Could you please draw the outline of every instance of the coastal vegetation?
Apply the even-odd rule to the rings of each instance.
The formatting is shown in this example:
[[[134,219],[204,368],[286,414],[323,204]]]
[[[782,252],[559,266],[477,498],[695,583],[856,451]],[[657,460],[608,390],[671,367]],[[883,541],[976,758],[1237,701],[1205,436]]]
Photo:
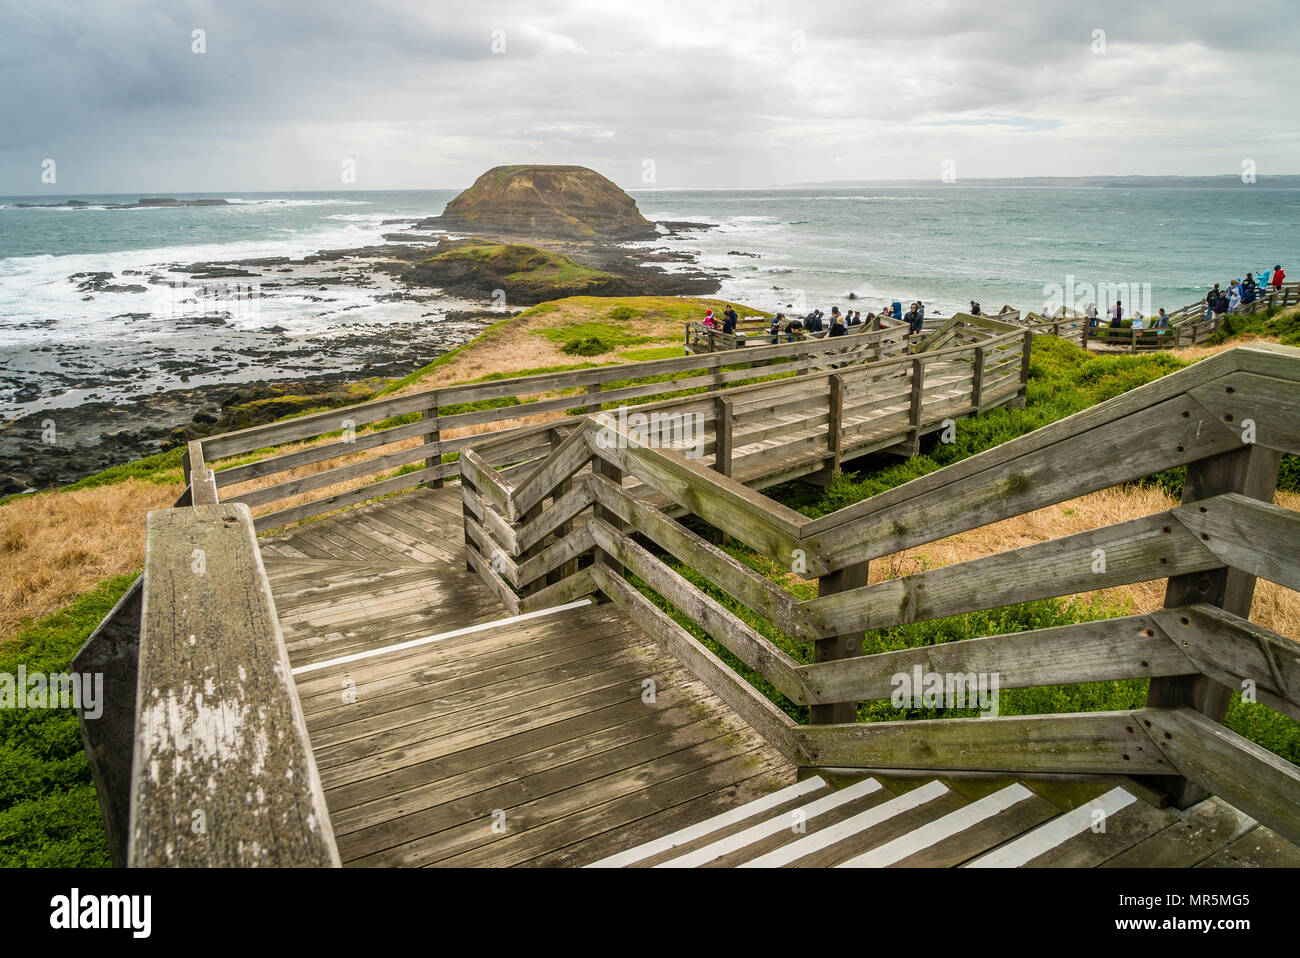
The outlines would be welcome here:
[[[110,469],[59,490],[0,501],[0,670],[61,670],[128,586],[143,563],[143,518],[148,511],[170,505],[182,489],[179,449]],[[767,490],[767,494],[811,517],[837,510],[1144,384],[1224,348],[1249,339],[1295,337],[1299,310],[1274,316],[1245,318],[1215,347],[1140,355],[1088,355],[1074,345],[1046,336],[1035,341],[1026,408],[1002,408],[957,424],[956,442],[931,444],[907,461],[881,456],[860,460],[826,486],[797,482]],[[443,385],[679,355],[681,323],[727,304],[719,300],[636,297],[616,299],[581,296],[540,304],[488,328],[479,338],[380,390],[390,395]],[[104,865],[109,860],[74,714],[56,710],[0,710],[0,865]],[[1181,491],[1182,473],[1178,469],[1129,486],[1099,492],[872,562],[872,582],[1170,508]],[[866,651],[873,652],[1115,616],[1157,607],[1163,602],[1162,583],[1144,583],[1062,599],[1051,599],[867,633]],[[1002,692],[1002,715],[1136,707],[1145,700],[1145,682],[1133,680]],[[1300,761],[1300,723],[1235,699],[1225,725],[1292,761]],[[1261,581],[1251,618],[1285,635],[1300,632],[1300,596]],[[801,661],[811,652],[721,592],[693,570],[673,564],[677,571]],[[803,599],[815,594],[816,584],[779,567],[736,542],[725,547],[731,554]],[[793,714],[800,711],[681,616],[674,615],[733,667]],[[1277,500],[1292,509],[1300,507],[1300,466],[1289,456],[1283,465]],[[575,363],[564,347],[595,337],[610,349]],[[861,718],[882,718],[881,703],[863,703]],[[949,712],[915,709],[914,716],[948,716]],[[515,397],[500,401],[528,406]]]

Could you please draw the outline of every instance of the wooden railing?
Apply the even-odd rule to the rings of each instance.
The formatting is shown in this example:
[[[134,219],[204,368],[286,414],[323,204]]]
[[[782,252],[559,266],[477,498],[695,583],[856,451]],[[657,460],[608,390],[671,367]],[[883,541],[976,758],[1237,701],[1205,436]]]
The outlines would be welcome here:
[[[1256,576],[1300,590],[1300,516],[1271,502],[1281,455],[1300,452],[1300,349],[1256,344],[1227,351],[1037,431],[821,518],[808,519],[727,476],[726,443],[716,444],[714,459],[694,458],[609,414],[595,415],[554,436],[548,454],[509,476],[491,466],[496,440],[464,451],[463,490],[468,563],[512,611],[536,610],[597,591],[621,606],[792,760],[806,766],[968,772],[1153,775],[1185,806],[1211,791],[1293,841],[1300,841],[1300,769],[1221,725],[1232,690],[1251,689],[1258,704],[1300,718],[1300,646],[1249,621]],[[893,553],[1181,465],[1187,468],[1182,505],[1165,512],[944,567],[868,584],[868,564]],[[916,669],[959,677],[995,674],[1002,689],[1136,678],[1150,680],[1146,707],[1110,712],[858,723],[858,702],[889,697],[895,677]],[[1145,581],[1168,579],[1165,608],[1150,613],[861,656],[864,631]],[[669,501],[779,566],[818,581],[818,597],[802,601],[654,506]],[[794,707],[807,706],[811,725],[799,725],[641,590],[648,588]],[[798,659],[750,623],[765,621],[807,652]],[[711,595],[678,574],[664,558],[673,557],[717,587]],[[835,377],[839,396],[852,391],[847,376]]]
[[[211,495],[195,502],[238,502],[263,510],[254,520],[260,531],[424,484],[438,485],[461,472],[455,456],[487,434],[517,431],[520,418],[541,417],[563,421],[566,410],[592,411],[653,396],[695,390],[720,391],[754,378],[812,373],[880,360],[903,352],[906,328],[893,327],[850,337],[776,345],[747,346],[742,352],[722,352],[437,388],[367,402],[210,437],[190,444],[185,467],[204,470],[219,460],[261,452],[262,457],[227,465],[211,473]],[[305,448],[283,451],[272,448],[292,443],[307,443]]]
[[[830,321],[826,319],[826,328],[815,332],[804,330],[789,333],[782,331],[774,336],[766,323],[742,322],[734,333],[723,332],[720,327],[710,327],[701,322],[686,322],[685,327],[684,348],[688,354],[706,353],[782,343],[814,341],[829,338]],[[869,322],[846,327],[845,337],[888,331],[888,336],[881,337],[888,347],[888,354],[895,354],[902,350],[907,340],[907,324],[877,316]]]

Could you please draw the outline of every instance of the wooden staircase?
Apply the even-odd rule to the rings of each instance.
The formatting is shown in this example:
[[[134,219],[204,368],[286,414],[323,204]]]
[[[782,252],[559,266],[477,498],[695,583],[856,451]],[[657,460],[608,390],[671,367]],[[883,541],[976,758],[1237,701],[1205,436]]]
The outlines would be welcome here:
[[[815,774],[793,785],[594,862],[587,867],[738,867],[742,868],[815,867],[877,868],[882,867],[1214,867],[1246,864],[1279,867],[1300,867],[1300,849],[1214,797],[1183,811],[1163,807],[1160,796],[1130,778],[1106,782],[870,776],[836,786],[835,777]]]

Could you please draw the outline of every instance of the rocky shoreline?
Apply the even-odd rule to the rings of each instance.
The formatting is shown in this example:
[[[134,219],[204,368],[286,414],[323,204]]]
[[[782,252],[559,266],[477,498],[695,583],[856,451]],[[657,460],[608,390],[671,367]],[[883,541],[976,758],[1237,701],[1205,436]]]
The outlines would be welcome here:
[[[267,422],[305,403],[326,406],[357,401],[382,382],[406,375],[473,337],[487,325],[530,304],[570,293],[548,289],[544,282],[531,288],[490,271],[472,275],[430,268],[426,262],[447,238],[424,220],[385,220],[385,245],[319,251],[301,258],[277,257],[165,264],[151,268],[77,273],[68,277],[85,299],[116,295],[133,304],[115,317],[140,331],[139,342],[115,343],[113,365],[107,368],[91,342],[46,342],[0,373],[0,390],[13,398],[15,414],[0,426],[0,496],[63,485],[115,465],[157,453],[191,438],[254,424],[247,403]],[[493,235],[493,242],[537,245],[614,278],[590,291],[603,295],[708,295],[720,289],[719,275],[692,268],[694,256],[646,244],[637,247],[601,240],[557,240],[524,235]],[[385,322],[340,322],[325,332],[288,330],[270,306],[347,310],[364,307],[330,305],[363,291],[368,305],[384,304]],[[664,223],[656,231],[661,238],[711,228],[709,223]]]

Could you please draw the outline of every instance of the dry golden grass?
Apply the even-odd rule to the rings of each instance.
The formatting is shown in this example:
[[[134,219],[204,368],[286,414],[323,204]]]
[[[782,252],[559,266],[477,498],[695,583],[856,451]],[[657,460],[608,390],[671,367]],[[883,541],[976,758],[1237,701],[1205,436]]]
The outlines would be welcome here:
[[[144,564],[145,518],[149,510],[171,506],[183,490],[180,485],[162,485],[139,480],[129,480],[116,484],[67,492],[55,492],[17,499],[0,508],[0,643],[13,637],[25,621],[47,616],[103,579],[137,570]]]

